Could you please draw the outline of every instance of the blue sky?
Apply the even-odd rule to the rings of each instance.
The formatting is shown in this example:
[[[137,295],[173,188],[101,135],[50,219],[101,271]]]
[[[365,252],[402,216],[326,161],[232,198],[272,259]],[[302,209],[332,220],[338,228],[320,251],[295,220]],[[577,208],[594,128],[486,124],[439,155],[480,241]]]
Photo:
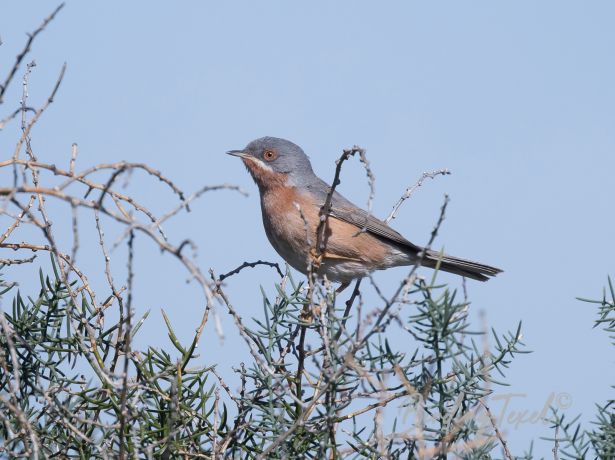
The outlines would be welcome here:
[[[190,192],[205,184],[234,183],[251,192],[248,198],[227,191],[206,196],[166,229],[176,242],[189,235],[198,245],[200,266],[226,272],[246,260],[266,259],[280,261],[262,231],[257,191],[242,165],[224,153],[264,134],[287,138],[304,147],[320,177],[331,181],[335,161],[343,148],[356,144],[366,148],[376,179],[375,214],[384,218],[404,189],[428,169],[449,168],[453,175],[428,182],[402,209],[393,226],[418,245],[426,242],[445,193],[451,197],[446,220],[435,245],[450,253],[502,267],[506,272],[488,283],[467,283],[474,313],[483,310],[490,325],[500,331],[511,329],[522,319],[525,343],[535,353],[517,358],[509,372],[512,393],[526,394],[511,401],[514,411],[540,411],[551,394],[570,394],[570,413],[593,414],[594,404],[612,396],[615,369],[606,334],[592,328],[597,312],[574,297],[599,297],[608,274],[614,275],[613,172],[615,168],[615,30],[612,26],[615,4],[608,1],[497,2],[318,1],[300,4],[288,2],[70,2],[35,44],[32,55],[38,64],[31,77],[31,101],[43,102],[65,60],[68,72],[55,102],[32,135],[40,159],[67,165],[72,142],[80,144],[79,165],[125,160],[151,163]],[[201,315],[196,285],[187,285],[180,265],[139,241],[137,313],[153,308],[142,343],[165,343],[159,309],[164,306],[182,338],[188,339]],[[11,65],[26,36],[52,8],[51,2],[15,1],[0,4],[1,68]],[[229,281],[228,292],[244,317],[260,316],[260,284],[272,292],[272,273],[260,267]],[[246,358],[246,348],[232,333],[232,322],[222,317],[229,336],[222,346],[210,330],[201,344],[204,364],[223,354],[230,364]],[[353,161],[343,171],[340,192],[364,206],[369,191],[360,165]],[[160,212],[175,204],[165,189],[141,177],[135,177],[134,191]],[[531,437],[549,434],[544,424],[506,425],[505,430],[516,453],[522,452]],[[97,239],[83,239],[81,259],[85,269],[100,266]],[[19,126],[15,123],[0,134],[2,151],[12,152]],[[406,271],[401,269],[379,273],[376,278],[389,290]],[[20,88],[16,83],[3,108],[18,104]],[[538,443],[535,451],[548,455],[552,446]],[[458,279],[442,276],[458,286]]]

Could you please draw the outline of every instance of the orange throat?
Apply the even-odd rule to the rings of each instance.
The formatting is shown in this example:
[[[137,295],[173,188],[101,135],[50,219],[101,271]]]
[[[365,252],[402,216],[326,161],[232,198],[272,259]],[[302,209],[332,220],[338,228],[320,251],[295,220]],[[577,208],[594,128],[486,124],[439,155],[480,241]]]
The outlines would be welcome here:
[[[275,172],[273,169],[258,160],[249,158],[243,158],[242,160],[247,169],[260,189],[269,189],[273,188],[284,187],[288,185],[287,182],[288,174]]]

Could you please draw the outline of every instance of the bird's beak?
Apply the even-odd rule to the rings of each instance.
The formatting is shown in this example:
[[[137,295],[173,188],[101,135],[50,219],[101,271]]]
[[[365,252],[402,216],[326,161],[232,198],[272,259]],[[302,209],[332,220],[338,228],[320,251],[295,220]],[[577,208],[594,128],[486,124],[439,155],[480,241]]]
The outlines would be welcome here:
[[[241,150],[232,150],[225,152],[229,155],[235,156],[243,158],[248,158],[249,156],[248,154]]]

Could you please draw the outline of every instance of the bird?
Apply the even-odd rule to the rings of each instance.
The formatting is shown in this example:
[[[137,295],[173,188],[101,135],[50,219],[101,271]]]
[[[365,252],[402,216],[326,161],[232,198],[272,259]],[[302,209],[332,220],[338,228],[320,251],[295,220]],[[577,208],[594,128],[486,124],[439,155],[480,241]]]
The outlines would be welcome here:
[[[225,152],[241,159],[258,187],[264,228],[268,240],[280,256],[293,268],[306,275],[314,266],[313,261],[316,254],[319,258],[316,273],[330,281],[341,284],[336,292],[341,292],[354,280],[363,278],[375,271],[398,266],[421,265],[480,281],[485,281],[501,272],[499,268],[437,252],[412,243],[386,223],[352,203],[335,190],[331,196],[331,205],[327,220],[326,244],[322,252],[316,251],[321,210],[332,188],[314,173],[310,160],[301,147],[286,139],[266,136],[252,141],[244,149]]]

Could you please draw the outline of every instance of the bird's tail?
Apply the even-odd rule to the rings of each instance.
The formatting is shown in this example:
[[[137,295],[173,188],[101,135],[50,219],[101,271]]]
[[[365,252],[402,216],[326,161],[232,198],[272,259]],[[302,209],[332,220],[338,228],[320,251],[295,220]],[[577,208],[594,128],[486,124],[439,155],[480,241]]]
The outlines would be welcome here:
[[[469,278],[481,281],[485,281],[503,271],[498,268],[476,262],[443,254],[436,251],[428,250],[422,262],[422,265],[431,268],[437,268],[443,271],[452,273]]]

